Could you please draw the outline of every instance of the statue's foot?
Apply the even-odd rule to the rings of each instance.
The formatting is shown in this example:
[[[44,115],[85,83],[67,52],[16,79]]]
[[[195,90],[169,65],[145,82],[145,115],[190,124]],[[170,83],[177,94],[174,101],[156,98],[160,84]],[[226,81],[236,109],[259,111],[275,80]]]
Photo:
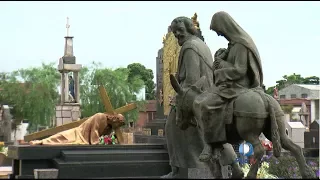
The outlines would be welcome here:
[[[175,179],[177,175],[176,173],[172,172],[169,173],[160,177],[162,179]]]
[[[42,141],[40,140],[33,140],[35,141],[31,141],[30,140],[29,145],[42,145]]]

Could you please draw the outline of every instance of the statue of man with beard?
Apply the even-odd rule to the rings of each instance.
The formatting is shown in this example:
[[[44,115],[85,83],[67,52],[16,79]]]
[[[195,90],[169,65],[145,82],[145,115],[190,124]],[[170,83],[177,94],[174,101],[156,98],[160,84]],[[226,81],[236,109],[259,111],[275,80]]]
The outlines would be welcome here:
[[[164,178],[188,178],[188,168],[206,168],[211,169],[212,174],[216,175],[216,173],[212,172],[212,167],[218,167],[213,170],[221,175],[221,171],[219,161],[214,161],[205,162],[199,161],[199,154],[208,155],[212,155],[211,148],[208,144],[204,142],[203,134],[194,119],[193,115],[186,117],[181,117],[183,113],[176,113],[180,111],[179,107],[172,106],[166,125],[166,135],[168,151],[170,159],[170,164],[173,170],[168,174],[161,177]],[[188,88],[199,80],[202,76],[206,76],[207,81],[203,87],[204,91],[213,85],[213,59],[212,54],[208,46],[197,36],[198,31],[194,26],[192,20],[186,17],[178,17],[173,20],[171,24],[171,29],[178,41],[178,43],[181,47],[178,63],[178,69],[176,75],[178,81],[182,88]],[[224,152],[221,156],[228,156],[227,160],[220,161],[223,165],[236,164],[232,161],[236,159],[236,155],[231,144],[226,144]],[[190,118],[193,123],[191,124],[181,124],[181,118]],[[235,169],[240,169],[237,165]]]

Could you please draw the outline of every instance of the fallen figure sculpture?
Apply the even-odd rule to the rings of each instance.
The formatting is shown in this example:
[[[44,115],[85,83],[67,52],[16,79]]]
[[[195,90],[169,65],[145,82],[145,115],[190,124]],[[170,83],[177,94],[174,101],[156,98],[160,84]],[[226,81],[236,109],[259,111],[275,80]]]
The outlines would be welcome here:
[[[73,144],[78,145],[96,145],[100,142],[99,138],[103,135],[109,135],[113,129],[119,128],[125,124],[124,117],[120,114],[113,115],[109,114],[101,113],[96,113],[84,122],[79,126],[56,134],[44,139],[31,141],[28,143],[31,145],[69,145]]]

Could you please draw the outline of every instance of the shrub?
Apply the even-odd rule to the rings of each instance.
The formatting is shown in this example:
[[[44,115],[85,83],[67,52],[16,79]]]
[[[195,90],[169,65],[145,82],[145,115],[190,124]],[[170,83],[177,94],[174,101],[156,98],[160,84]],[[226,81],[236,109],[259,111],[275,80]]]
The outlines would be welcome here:
[[[296,159],[292,156],[286,155],[278,158],[272,157],[269,160],[270,164],[269,171],[270,173],[282,178],[288,179],[295,178],[301,178],[301,177],[298,164],[297,165]],[[319,178],[319,159],[313,158],[315,159],[309,159],[307,160],[307,164],[312,168]]]
[[[4,154],[6,157],[8,154],[8,149],[9,148],[5,147],[4,142],[0,142],[0,153]]]

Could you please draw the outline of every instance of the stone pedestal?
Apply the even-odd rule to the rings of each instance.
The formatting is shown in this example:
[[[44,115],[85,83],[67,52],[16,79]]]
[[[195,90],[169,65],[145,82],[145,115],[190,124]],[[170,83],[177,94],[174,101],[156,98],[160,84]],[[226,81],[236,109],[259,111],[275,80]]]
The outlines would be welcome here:
[[[58,126],[75,121],[79,120],[81,115],[80,106],[80,104],[78,103],[64,103],[64,104],[56,106],[56,126]]]
[[[73,53],[73,36],[66,36],[64,55],[59,61],[58,70],[61,74],[61,94],[60,103],[56,107],[56,126],[58,126],[79,120],[81,115],[80,108],[80,87],[79,72],[83,66],[80,64],[76,64],[76,59]],[[69,73],[73,73],[74,89],[74,97],[71,98],[71,94],[69,91]]]

